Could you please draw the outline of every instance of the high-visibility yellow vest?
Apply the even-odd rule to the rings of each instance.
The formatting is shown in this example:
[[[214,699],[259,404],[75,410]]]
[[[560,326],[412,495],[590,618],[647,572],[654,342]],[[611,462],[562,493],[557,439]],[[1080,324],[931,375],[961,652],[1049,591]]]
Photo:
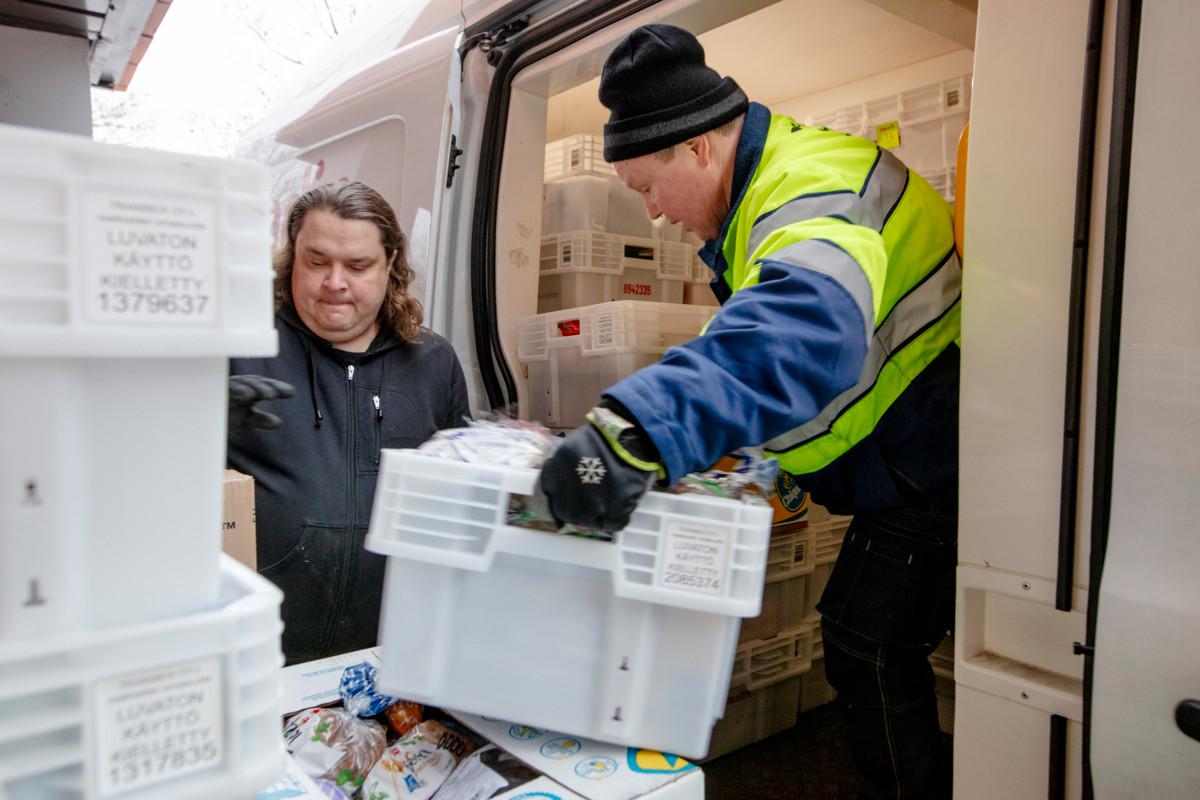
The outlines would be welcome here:
[[[780,261],[825,274],[843,286],[859,306],[867,326],[868,352],[858,383],[826,405],[812,420],[765,443],[765,450],[778,458],[784,470],[802,475],[823,469],[867,436],[912,380],[960,335],[961,266],[954,248],[952,213],[948,205],[929,184],[888,152],[863,139],[822,128],[800,125],[788,117],[773,114],[761,157],[730,222],[720,248],[727,268],[722,276],[733,292],[758,284],[760,259]]]

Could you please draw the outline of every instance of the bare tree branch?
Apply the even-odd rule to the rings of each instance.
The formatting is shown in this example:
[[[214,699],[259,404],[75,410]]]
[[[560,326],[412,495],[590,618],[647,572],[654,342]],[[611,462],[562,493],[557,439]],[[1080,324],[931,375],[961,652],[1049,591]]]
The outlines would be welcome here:
[[[333,15],[333,13],[328,0],[322,0],[327,13],[334,36],[337,36],[339,33],[337,25]]]
[[[270,42],[262,31],[255,27],[247,25],[246,27],[274,54],[298,66],[302,66],[304,62],[296,59],[279,50]]]

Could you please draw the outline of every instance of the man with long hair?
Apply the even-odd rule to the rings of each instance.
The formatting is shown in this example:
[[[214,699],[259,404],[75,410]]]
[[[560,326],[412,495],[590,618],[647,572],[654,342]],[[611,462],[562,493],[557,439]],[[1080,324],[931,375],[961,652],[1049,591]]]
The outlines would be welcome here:
[[[450,343],[422,326],[421,302],[407,293],[414,274],[407,260],[407,241],[390,206],[380,194],[359,181],[319,185],[299,198],[288,213],[286,242],[275,255],[276,326],[281,344],[278,357],[231,360],[228,465],[256,479],[257,552],[259,571],[283,589],[283,649],[289,664],[372,646],[376,641],[385,559],[363,549],[382,448],[415,447],[440,429],[462,425],[469,412],[465,380]],[[297,386],[302,400],[271,402],[291,395]]]

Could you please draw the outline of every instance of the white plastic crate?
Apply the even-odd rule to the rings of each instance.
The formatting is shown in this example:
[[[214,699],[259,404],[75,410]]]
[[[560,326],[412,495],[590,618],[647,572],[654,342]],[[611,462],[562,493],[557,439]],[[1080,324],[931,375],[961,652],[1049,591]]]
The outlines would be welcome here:
[[[683,301],[686,304],[713,307],[718,307],[719,303],[711,287],[711,282],[714,276],[712,269],[700,259],[699,255],[693,254],[689,280],[684,286]]]
[[[269,227],[269,179],[262,165],[105,145],[79,137],[0,125],[0,344],[0,485],[9,487],[0,500],[0,638],[120,625],[196,611],[217,600],[228,357],[275,354]]]
[[[954,203],[956,195],[956,166],[950,166],[943,169],[928,170],[921,175],[947,202]]]
[[[832,573],[834,562],[830,561],[816,564],[808,582],[804,617],[807,622],[819,623],[820,615],[817,610],[817,606]]]
[[[713,309],[678,304],[637,301],[620,301],[558,311],[522,318],[518,323],[518,358],[528,369],[527,416],[553,428],[576,427],[583,424],[587,411],[595,405],[603,391],[634,372],[659,360],[666,349],[697,337],[712,314]]]
[[[605,741],[698,757],[706,753],[711,728],[724,706],[741,618],[759,614],[771,517],[767,504],[651,491],[641,499],[628,527],[606,542],[508,526],[510,498],[535,492],[537,470],[439,460],[414,451],[384,449],[366,549],[389,556],[380,630],[382,664],[377,678],[381,690],[413,700]]]
[[[663,216],[659,217],[651,221],[652,232],[651,237],[665,241],[678,242],[684,241],[686,235],[681,222],[671,223]]]
[[[809,529],[814,536],[815,564],[833,563],[837,558],[852,517],[846,516],[836,516],[821,522],[809,522]]]
[[[682,303],[684,283],[690,278],[691,262],[690,246],[683,243],[591,231],[575,231],[542,237],[537,311],[541,313],[617,300],[645,300],[659,302]]]
[[[279,646],[281,593],[268,581],[226,556],[222,562],[220,603],[214,610],[160,622],[121,627],[104,632],[65,634],[0,643],[0,796],[8,800],[97,800],[110,797],[132,800],[249,797],[276,778],[283,768],[283,743],[280,734],[279,670],[283,660]]]
[[[923,176],[949,203],[954,201],[953,167],[956,163],[958,138],[968,119],[971,96],[971,75],[966,75],[940,81],[822,114],[806,117],[806,124],[822,126],[874,140],[877,126],[886,122],[899,122],[901,145],[892,151],[911,168]]]
[[[646,212],[644,203],[639,195],[628,188],[614,176],[596,176],[582,175],[547,183],[543,187],[542,236],[579,230],[587,230],[642,237],[652,237],[655,229]]]
[[[545,144],[544,174],[546,183],[577,175],[595,175],[600,176],[615,175],[615,169],[603,159],[603,141],[601,137],[589,134],[578,134]]]
[[[736,651],[730,684],[731,689],[744,688],[750,692],[807,672],[812,665],[814,632],[812,624],[802,624],[768,639],[752,640],[741,643]]]
[[[274,351],[269,219],[269,177],[265,167],[250,162],[180,155],[97,143],[86,138],[0,124],[0,312],[0,357],[24,359],[47,357],[188,356],[271,355]]]
[[[767,566],[767,583],[813,573],[815,565],[815,533],[807,528],[798,528],[785,533],[774,533],[770,539]]]
[[[743,619],[739,634],[739,643],[754,640],[771,638],[784,631],[791,630],[807,621],[806,612],[809,576],[802,575],[780,580],[772,580],[768,569],[768,576],[764,587],[761,612],[757,617]]]

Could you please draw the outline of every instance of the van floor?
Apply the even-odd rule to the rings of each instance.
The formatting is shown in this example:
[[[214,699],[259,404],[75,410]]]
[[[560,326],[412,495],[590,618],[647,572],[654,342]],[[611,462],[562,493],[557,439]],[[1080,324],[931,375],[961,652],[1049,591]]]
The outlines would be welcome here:
[[[801,714],[793,727],[759,742],[739,749],[703,764],[706,800],[746,800],[749,796],[759,800],[800,800],[804,798],[819,798],[823,800],[854,800],[860,796],[862,784],[847,748],[842,742],[840,710],[835,701]]]
[[[797,723],[790,729],[702,764],[705,780],[705,800],[746,800],[749,796],[759,800],[857,800],[864,788],[848,749],[843,742],[841,710],[835,700],[799,715]],[[939,715],[943,732],[952,731],[954,683],[939,677],[936,688],[939,704]]]

